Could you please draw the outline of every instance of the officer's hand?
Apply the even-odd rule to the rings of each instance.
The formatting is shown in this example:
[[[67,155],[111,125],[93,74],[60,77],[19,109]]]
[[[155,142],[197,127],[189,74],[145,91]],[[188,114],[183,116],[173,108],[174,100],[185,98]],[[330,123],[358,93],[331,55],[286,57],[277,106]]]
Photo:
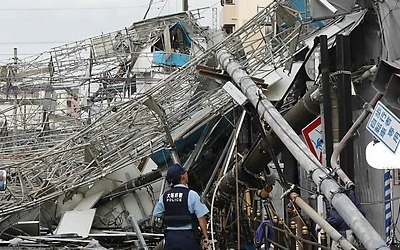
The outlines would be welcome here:
[[[208,249],[209,245],[209,241],[206,237],[206,239],[203,239],[201,243],[202,243],[202,249],[205,250],[203,249]]]

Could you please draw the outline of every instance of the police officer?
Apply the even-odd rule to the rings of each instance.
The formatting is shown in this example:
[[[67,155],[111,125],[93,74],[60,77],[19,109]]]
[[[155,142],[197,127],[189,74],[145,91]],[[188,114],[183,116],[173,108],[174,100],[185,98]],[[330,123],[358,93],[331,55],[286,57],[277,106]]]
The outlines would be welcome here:
[[[209,211],[205,204],[202,203],[198,194],[194,191],[188,188],[188,172],[178,164],[174,164],[168,168],[166,179],[173,187],[164,193],[162,197],[157,203],[154,209],[153,215],[156,217],[163,217],[166,226],[165,235],[165,241],[164,250],[189,250],[188,246],[192,250],[199,250],[202,248],[208,248],[208,244],[207,223],[205,215],[209,213]],[[198,226],[200,226],[202,238],[201,246],[198,237]]]

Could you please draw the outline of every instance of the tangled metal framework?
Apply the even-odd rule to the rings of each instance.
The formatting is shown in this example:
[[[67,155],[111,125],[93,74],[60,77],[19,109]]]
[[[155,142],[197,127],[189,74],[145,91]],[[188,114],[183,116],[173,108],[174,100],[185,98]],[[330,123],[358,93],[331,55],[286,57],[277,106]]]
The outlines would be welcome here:
[[[100,104],[94,102],[88,107],[88,96],[83,95],[78,98],[83,106],[81,110],[90,110],[90,121],[66,114],[66,95],[75,95],[74,88],[84,89],[89,88],[91,83],[98,81],[106,76],[111,83],[128,78],[135,73],[144,75],[149,72],[142,70],[135,71],[133,66],[142,50],[153,45],[163,33],[165,28],[177,22],[185,22],[191,25],[194,38],[202,37],[206,43],[208,36],[193,20],[187,13],[169,16],[159,19],[146,20],[133,25],[128,29],[63,46],[16,64],[3,67],[0,76],[3,86],[2,96],[4,103],[9,105],[9,112],[3,112],[6,126],[10,133],[5,132],[0,143],[2,150],[3,167],[9,174],[8,189],[1,194],[0,215],[5,216],[34,207],[41,203],[55,198],[64,192],[93,183],[110,173],[127,166],[136,167],[141,159],[170,144],[166,136],[165,127],[171,132],[172,142],[180,139],[212,118],[224,114],[233,104],[230,97],[222,88],[224,82],[219,74],[215,74],[213,81],[201,76],[197,70],[197,66],[215,64],[215,52],[222,48],[232,53],[245,68],[248,74],[262,78],[280,67],[284,67],[290,72],[291,64],[295,54],[305,46],[297,41],[303,41],[312,35],[315,30],[309,28],[308,23],[296,21],[292,25],[282,29],[270,29],[270,25],[279,26],[280,22],[275,13],[286,1],[274,1],[238,30],[219,43],[206,50],[202,49],[199,42],[195,45],[198,49],[191,60],[183,67],[178,68],[145,93],[137,93],[129,98],[105,98]],[[120,41],[129,41],[128,48],[121,51],[115,49],[117,36],[123,37]],[[17,112],[30,107],[31,113]],[[59,118],[54,120],[49,119],[50,115]],[[41,130],[35,130],[40,123]]]
[[[1,215],[17,212],[58,196],[64,192],[93,182],[118,169],[128,166],[136,166],[142,158],[149,155],[156,150],[168,145],[163,128],[166,122],[173,133],[175,129],[202,111],[209,115],[218,112],[230,100],[222,90],[198,91],[199,85],[205,81],[198,77],[193,66],[204,62],[198,58],[171,74],[172,67],[155,65],[153,69],[133,68],[138,59],[147,60],[150,52],[141,52],[159,41],[166,29],[179,22],[189,26],[194,47],[192,58],[206,49],[201,46],[209,40],[208,33],[195,22],[195,18],[188,13],[182,13],[161,18],[142,21],[133,25],[128,29],[78,42],[47,52],[50,56],[42,59],[46,53],[41,54],[34,58],[3,67],[3,95],[4,105],[11,104],[4,114],[5,131],[1,142],[3,167],[8,173],[7,190],[2,194]],[[100,79],[107,82],[112,89],[116,84],[128,82],[129,75],[143,75],[143,85],[154,82],[154,75],[165,77],[153,88],[145,92],[135,92],[128,96],[107,96],[113,91],[108,91],[105,98],[98,102],[87,101],[80,109],[91,115],[85,118],[68,114],[67,96],[73,94],[77,102],[89,98],[76,89],[88,89]],[[122,51],[115,50],[116,39],[119,35],[122,41],[129,41]],[[173,135],[174,140],[185,135],[192,127],[188,127],[186,131],[180,130]],[[124,95],[124,89],[116,93]]]
[[[152,66],[149,47],[153,45],[159,40],[166,28],[180,22],[185,23],[192,34],[191,35],[196,42],[193,47],[193,56],[205,49],[204,44],[208,35],[205,30],[198,25],[195,17],[189,13],[182,13],[155,19],[151,19],[139,22],[125,29],[54,48],[41,54],[11,63],[0,67],[0,101],[2,105],[3,125],[1,131],[1,146],[3,159],[23,159],[33,153],[42,153],[58,141],[62,141],[103,115],[106,110],[116,102],[121,102],[134,97],[135,93],[132,89],[140,85],[144,86],[153,84],[165,75],[165,69],[156,65]],[[142,68],[135,67],[135,62],[146,60]]]

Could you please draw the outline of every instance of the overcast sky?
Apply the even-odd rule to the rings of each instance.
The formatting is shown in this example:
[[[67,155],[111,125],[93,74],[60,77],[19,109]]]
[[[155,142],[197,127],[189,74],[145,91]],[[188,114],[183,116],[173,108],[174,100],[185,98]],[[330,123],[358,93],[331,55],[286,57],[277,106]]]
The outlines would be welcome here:
[[[0,21],[1,25],[0,48],[0,64],[13,57],[13,48],[18,48],[18,57],[22,58],[45,51],[64,44],[85,39],[105,33],[111,32],[129,27],[132,23],[143,19],[149,4],[150,0],[0,0]],[[182,0],[153,0],[152,6],[146,17],[153,17],[161,15],[179,12],[182,10]],[[197,9],[202,9],[201,12],[204,17],[201,21],[202,25],[212,25],[212,8],[218,8],[218,14],[220,9],[220,0],[188,0],[190,10]]]

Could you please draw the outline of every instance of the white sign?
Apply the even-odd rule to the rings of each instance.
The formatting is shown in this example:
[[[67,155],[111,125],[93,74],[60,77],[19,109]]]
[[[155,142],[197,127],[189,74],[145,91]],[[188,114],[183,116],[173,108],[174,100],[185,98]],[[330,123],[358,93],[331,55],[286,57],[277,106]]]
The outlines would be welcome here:
[[[323,143],[322,134],[321,116],[317,117],[317,118],[304,128],[302,130],[302,134],[304,138],[306,143],[310,149],[310,150],[319,161],[322,162]]]
[[[366,160],[368,164],[372,167],[376,169],[400,169],[400,150],[395,153],[393,153],[381,142],[377,142],[373,141],[368,144],[366,148]]]
[[[374,137],[380,141],[385,145],[394,153],[395,153],[398,147],[400,140],[400,119],[395,115],[385,106],[379,101],[375,107],[373,112],[367,124],[367,129]]]

